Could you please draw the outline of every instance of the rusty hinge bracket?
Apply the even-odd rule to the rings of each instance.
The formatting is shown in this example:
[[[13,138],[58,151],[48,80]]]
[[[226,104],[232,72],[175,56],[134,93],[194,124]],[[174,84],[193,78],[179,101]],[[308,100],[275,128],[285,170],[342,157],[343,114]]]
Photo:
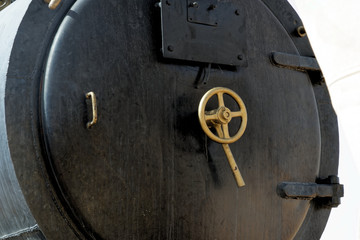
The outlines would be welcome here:
[[[321,179],[317,180],[317,183],[311,183],[289,182],[283,182],[277,185],[277,191],[280,197],[288,199],[313,200],[317,201],[320,206],[327,207],[337,207],[341,203],[340,198],[344,196],[344,190],[343,185],[339,184],[339,178],[336,176],[330,176],[325,179]]]

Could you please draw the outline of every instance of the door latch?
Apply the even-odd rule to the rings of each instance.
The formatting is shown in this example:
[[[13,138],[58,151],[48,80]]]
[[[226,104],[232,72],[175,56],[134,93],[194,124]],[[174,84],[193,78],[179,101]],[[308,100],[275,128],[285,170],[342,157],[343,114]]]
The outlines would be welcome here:
[[[283,198],[290,199],[311,200],[315,200],[320,206],[325,207],[337,207],[341,203],[340,198],[344,196],[344,188],[342,184],[339,184],[339,177],[332,175],[325,179],[319,179],[314,183],[288,182],[283,182],[277,185],[277,189],[278,195]]]

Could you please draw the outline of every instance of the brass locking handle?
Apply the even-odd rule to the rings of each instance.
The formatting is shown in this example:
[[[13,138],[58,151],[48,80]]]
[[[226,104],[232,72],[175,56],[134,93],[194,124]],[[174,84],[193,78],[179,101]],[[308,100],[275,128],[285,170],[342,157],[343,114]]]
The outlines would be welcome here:
[[[236,181],[239,188],[245,185],[244,181],[228,144],[237,141],[243,134],[246,128],[247,122],[247,113],[245,105],[241,98],[233,91],[229,89],[221,87],[217,87],[210,90],[203,96],[200,102],[198,110],[198,115],[201,127],[206,134],[213,140],[217,142],[222,144],[224,150]],[[229,132],[228,123],[235,117],[241,117],[242,119],[240,127],[238,131],[234,136],[230,136]],[[238,111],[232,111],[225,106],[224,99],[224,94],[231,96],[236,102],[241,109]],[[206,106],[211,97],[216,95],[218,99],[218,108],[210,111],[205,111]],[[210,127],[214,127],[218,135],[217,137],[212,131],[211,133]]]
[[[228,161],[228,162],[233,173],[235,179],[238,186],[239,187],[245,186],[245,183],[238,167],[232,153],[230,148],[228,144],[222,144],[222,146],[227,157]],[[223,137],[221,129],[219,125],[216,125],[215,128],[217,132],[220,137]]]
[[[96,96],[94,92],[88,92],[86,95],[86,99],[91,99],[92,111],[92,121],[87,123],[86,126],[89,130],[93,125],[95,125],[97,121],[97,107]]]

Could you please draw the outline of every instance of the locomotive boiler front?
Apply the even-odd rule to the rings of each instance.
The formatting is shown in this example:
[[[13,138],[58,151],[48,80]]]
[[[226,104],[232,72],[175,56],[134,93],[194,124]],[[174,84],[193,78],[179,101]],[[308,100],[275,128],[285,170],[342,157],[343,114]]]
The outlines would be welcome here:
[[[0,47],[0,86],[0,129],[1,133],[0,202],[0,239],[297,239],[320,239],[332,207],[338,206],[344,190],[337,177],[338,159],[338,135],[337,122],[322,74],[310,46],[300,19],[286,1],[186,0],[149,1],[87,0],[63,0],[51,11],[43,0],[15,1],[0,13],[1,19],[12,24],[0,29],[0,36],[9,40]]]

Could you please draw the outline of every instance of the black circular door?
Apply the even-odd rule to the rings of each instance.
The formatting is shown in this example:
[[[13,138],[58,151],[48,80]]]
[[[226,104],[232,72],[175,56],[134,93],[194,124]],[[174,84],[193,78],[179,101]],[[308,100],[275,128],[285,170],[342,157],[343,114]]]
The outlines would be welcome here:
[[[295,237],[309,210],[310,200],[283,199],[277,192],[278,184],[284,182],[314,182],[318,176],[321,156],[321,135],[318,109],[311,81],[305,72],[275,66],[270,59],[271,53],[278,52],[300,55],[292,39],[269,9],[260,1],[249,1],[242,3],[246,17],[246,31],[247,66],[238,67],[165,59],[161,55],[160,11],[155,9],[153,1],[116,1],[78,0],[64,18],[52,42],[45,69],[40,97],[41,105],[41,123],[46,156],[54,186],[63,206],[76,224],[89,238],[114,239],[291,239]],[[208,138],[199,124],[197,113],[200,98],[213,87],[226,87],[237,93],[246,105],[248,121],[246,129],[241,139],[229,145],[246,184],[240,188],[236,184],[222,146]],[[206,75],[206,84],[199,84],[202,74]],[[88,124],[97,116],[97,121],[88,129]],[[93,97],[85,97],[88,92],[94,92]],[[235,105],[230,100],[225,98],[228,104]],[[236,125],[229,132],[236,131]]]

